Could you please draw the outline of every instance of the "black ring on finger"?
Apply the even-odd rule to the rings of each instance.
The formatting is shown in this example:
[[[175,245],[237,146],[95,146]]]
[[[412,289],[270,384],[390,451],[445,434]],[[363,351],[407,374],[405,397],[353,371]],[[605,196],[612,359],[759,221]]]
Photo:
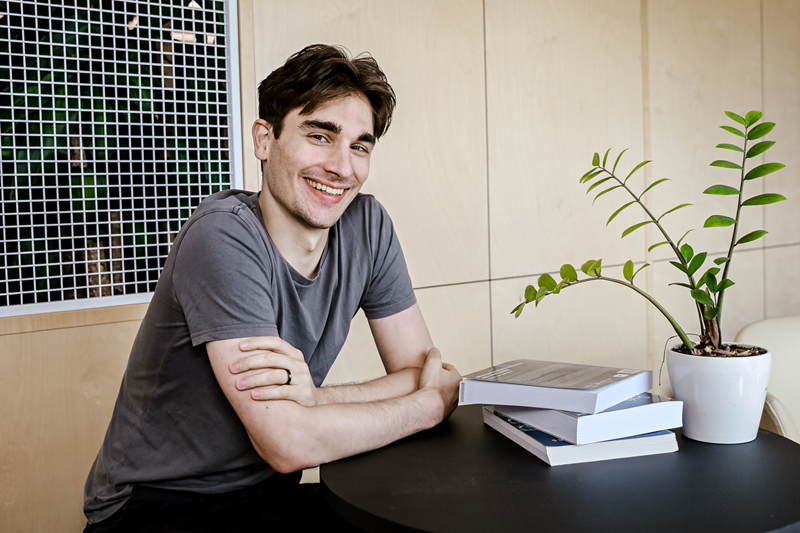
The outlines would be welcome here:
[[[292,375],[289,369],[284,369],[287,373],[287,380],[285,384],[286,385],[287,385],[291,384],[292,380]]]

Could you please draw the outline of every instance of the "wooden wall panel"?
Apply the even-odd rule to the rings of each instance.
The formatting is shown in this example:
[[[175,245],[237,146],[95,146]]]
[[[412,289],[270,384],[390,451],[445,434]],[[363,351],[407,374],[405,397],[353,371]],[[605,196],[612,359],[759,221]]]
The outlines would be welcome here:
[[[785,164],[786,168],[763,179],[766,192],[782,193],[788,200],[765,208],[765,229],[770,232],[765,241],[766,245],[800,244],[800,2],[793,0],[765,0],[763,4],[764,74],[764,106],[765,118],[776,122],[776,127],[770,138],[778,143],[763,155],[764,162],[777,161]]]
[[[106,430],[136,332],[141,321],[132,320],[127,322],[0,336],[0,402],[5,412],[0,419],[0,467],[3,482],[0,486],[0,532],[78,532],[85,524],[82,509],[83,486]]]
[[[254,26],[271,30],[256,32],[256,80],[260,80],[302,47],[317,42],[341,44],[355,54],[368,50],[380,63],[397,93],[398,103],[391,129],[373,154],[371,177],[363,191],[373,193],[388,208],[401,240],[415,287],[486,279],[488,275],[488,240],[486,190],[484,84],[483,75],[482,8],[480,0],[435,2],[399,0],[382,2],[359,0],[336,2],[303,1],[287,3],[279,0],[254,4]]]
[[[618,238],[625,227],[641,220],[640,213],[624,212],[610,228],[605,227],[606,219],[624,202],[621,190],[607,195],[592,208],[592,199],[602,188],[587,197],[579,179],[591,166],[592,154],[612,147],[615,154],[625,148],[630,149],[621,168],[631,168],[642,159],[642,113],[640,8],[639,0],[576,1],[540,0],[486,0],[486,34],[492,278],[500,278],[555,271],[565,262],[579,265],[589,258],[603,258],[605,264],[623,263],[628,259],[643,260],[643,233],[635,233],[622,241]]]

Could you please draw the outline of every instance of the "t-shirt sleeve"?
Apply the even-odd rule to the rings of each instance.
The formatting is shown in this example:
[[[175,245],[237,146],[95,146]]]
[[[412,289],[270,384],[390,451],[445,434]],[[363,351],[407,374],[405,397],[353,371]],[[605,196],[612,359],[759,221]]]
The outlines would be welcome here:
[[[278,335],[270,286],[271,274],[269,257],[259,235],[241,215],[230,211],[211,211],[191,221],[178,245],[173,274],[175,296],[182,308],[189,328],[193,347],[209,341],[264,335]]]
[[[386,211],[378,201],[370,196],[366,217],[368,221],[371,252],[373,260],[371,280],[361,305],[368,319],[384,318],[400,312],[415,304],[416,300],[402,249],[391,219]]]

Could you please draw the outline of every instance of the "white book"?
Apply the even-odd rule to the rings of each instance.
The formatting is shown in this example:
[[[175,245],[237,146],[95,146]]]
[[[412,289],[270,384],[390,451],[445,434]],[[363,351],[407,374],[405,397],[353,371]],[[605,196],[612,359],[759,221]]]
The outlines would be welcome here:
[[[495,414],[490,406],[485,406],[483,411],[484,422],[488,425],[552,466],[590,462],[674,452],[678,450],[677,440],[673,432],[666,430],[621,439],[588,444],[582,446],[574,445],[538,430],[521,422]]]
[[[581,413],[597,413],[652,388],[652,372],[633,369],[520,359],[496,365],[465,376],[460,385],[459,402],[467,403],[510,405],[564,410]]]
[[[664,396],[642,393],[596,414],[585,414],[561,410],[495,405],[494,412],[519,421],[570,443],[580,445],[628,437],[682,426],[683,403]]]

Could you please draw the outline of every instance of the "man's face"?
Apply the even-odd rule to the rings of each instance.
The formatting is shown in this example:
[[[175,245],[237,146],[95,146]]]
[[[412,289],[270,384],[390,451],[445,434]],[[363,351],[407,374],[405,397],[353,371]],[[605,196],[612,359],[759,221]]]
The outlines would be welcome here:
[[[291,111],[285,118],[280,138],[275,139],[270,128],[262,147],[256,146],[256,156],[263,160],[264,180],[262,194],[268,194],[284,215],[310,228],[324,229],[332,226],[341,216],[368,177],[370,158],[374,145],[372,108],[363,95],[339,98],[325,103],[308,115],[299,115],[300,108]]]

